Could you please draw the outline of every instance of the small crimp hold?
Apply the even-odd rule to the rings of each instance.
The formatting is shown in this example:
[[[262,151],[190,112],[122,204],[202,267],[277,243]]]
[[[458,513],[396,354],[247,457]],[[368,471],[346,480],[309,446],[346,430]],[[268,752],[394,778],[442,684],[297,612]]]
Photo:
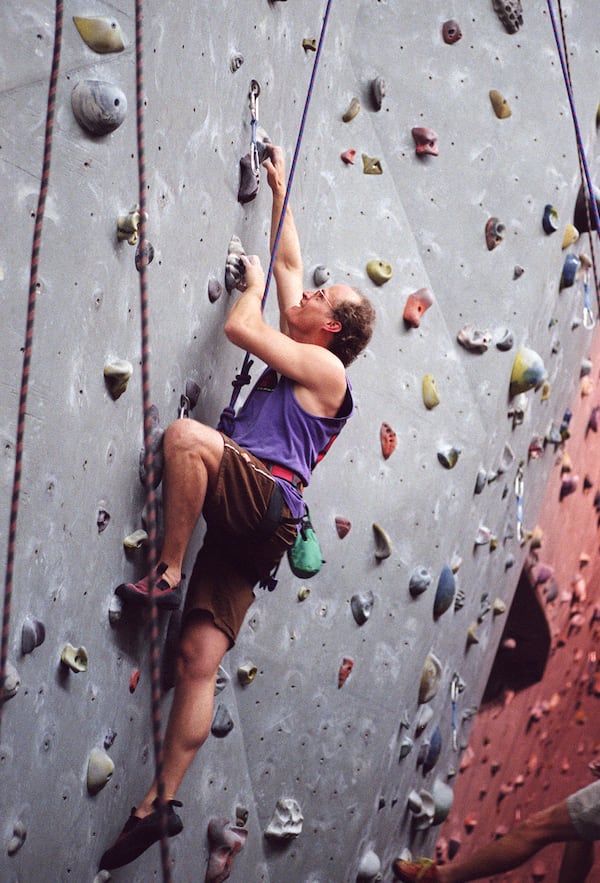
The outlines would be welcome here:
[[[371,90],[371,97],[375,110],[377,111],[381,110],[384,98],[386,94],[386,83],[383,77],[379,76],[371,82],[370,92]]]
[[[445,43],[451,45],[459,41],[462,37],[462,32],[459,24],[455,19],[451,19],[444,22],[442,26],[442,36]]]
[[[311,51],[316,52],[317,48],[317,42],[316,38],[304,38],[302,41],[302,46],[305,52]]]
[[[498,91],[493,89],[489,91],[489,96],[491,104],[498,119],[506,119],[510,117],[512,113],[509,103],[503,95]]]
[[[141,215],[137,204],[132,209],[125,213],[119,214],[117,218],[117,239],[120,241],[126,241],[131,245],[137,245]]]
[[[490,251],[496,248],[504,239],[505,225],[496,217],[490,217],[486,223],[485,230],[486,245]]]
[[[82,646],[77,648],[68,643],[64,647],[61,654],[61,662],[73,672],[78,673],[87,671],[88,665],[88,654],[86,648]]]
[[[103,371],[106,384],[113,399],[117,400],[125,391],[133,372],[133,366],[129,361],[118,359],[106,364]]]
[[[415,127],[411,130],[415,145],[415,151],[418,156],[425,155],[439,156],[438,136],[433,129],[425,127]]]
[[[362,154],[363,168],[363,174],[378,175],[383,174],[383,170],[381,160],[376,157],[371,157],[364,153]]]
[[[360,100],[356,97],[353,97],[347,109],[343,115],[341,119],[345,122],[349,122],[355,118],[358,114],[361,108]]]

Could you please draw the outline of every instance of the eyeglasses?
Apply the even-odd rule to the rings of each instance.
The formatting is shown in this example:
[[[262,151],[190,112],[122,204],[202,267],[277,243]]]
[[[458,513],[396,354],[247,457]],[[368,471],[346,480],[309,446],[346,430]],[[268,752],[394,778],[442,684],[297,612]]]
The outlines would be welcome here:
[[[309,295],[309,299],[315,297],[319,300],[325,301],[329,307],[333,312],[335,308],[329,298],[328,298],[324,289],[318,289]]]

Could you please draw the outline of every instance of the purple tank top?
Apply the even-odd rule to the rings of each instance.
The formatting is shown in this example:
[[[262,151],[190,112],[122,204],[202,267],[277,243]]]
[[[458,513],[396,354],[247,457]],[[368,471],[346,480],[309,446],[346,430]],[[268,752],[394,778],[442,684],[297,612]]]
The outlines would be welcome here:
[[[273,369],[267,368],[258,380],[236,417],[232,437],[235,442],[263,460],[275,462],[292,470],[301,477],[305,486],[309,484],[311,472],[326,452],[352,414],[354,407],[349,380],[346,395],[337,416],[332,418],[313,415],[301,407],[293,392],[294,382],[282,375],[278,375]],[[301,496],[289,482],[278,480],[286,500],[295,518],[303,514],[304,508]]]

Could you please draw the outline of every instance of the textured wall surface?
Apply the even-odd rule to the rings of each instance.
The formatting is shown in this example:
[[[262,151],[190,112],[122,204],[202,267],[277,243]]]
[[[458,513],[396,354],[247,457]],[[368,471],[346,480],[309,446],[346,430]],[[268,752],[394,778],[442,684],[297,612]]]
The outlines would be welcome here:
[[[466,649],[467,630],[481,612],[482,594],[510,604],[527,550],[517,542],[514,482],[518,461],[525,461],[524,523],[533,529],[551,470],[552,452],[527,464],[530,440],[560,422],[576,391],[591,335],[582,325],[582,283],[559,292],[564,227],[571,219],[580,179],[571,116],[546,6],[541,0],[528,3],[520,31],[508,35],[488,1],[465,13],[460,3],[334,2],[291,197],[303,247],[307,287],[317,264],[371,295],[379,324],[369,349],[351,369],[358,413],[317,472],[306,495],[327,562],[301,603],[297,594],[302,585],[283,564],[275,593],[261,593],[225,666],[232,680],[219,697],[235,723],[226,739],[209,738],[181,789],[185,832],[170,843],[175,881],[203,880],[207,856],[206,827],[211,816],[234,818],[238,806],[248,810],[249,843],[235,860],[231,880],[305,883],[354,881],[366,851],[378,854],[385,880],[398,848],[430,849],[440,828],[414,834],[406,804],[411,789],[431,791],[460,761],[451,744],[450,682],[456,672],[465,684],[459,707],[478,706],[502,631],[502,617],[487,615],[477,627],[479,643]],[[144,572],[143,551],[126,557],[122,539],[140,526],[144,494],[137,473],[142,431],[138,276],[132,246],[116,239],[116,218],[137,199],[133,4],[67,1],[52,168],[45,222],[27,419],[9,655],[22,683],[3,711],[0,763],[1,823],[0,880],[93,881],[98,859],[146,788],[153,771],[147,625],[128,615],[111,627],[108,614],[115,584]],[[318,36],[324,4],[248,0],[235,6],[196,0],[145,4],[148,236],[156,252],[150,268],[152,393],[164,426],[174,418],[188,379],[202,389],[193,417],[215,425],[243,356],[221,334],[228,296],[209,302],[207,280],[222,278],[229,239],[234,233],[267,264],[270,195],[264,181],[254,202],[238,204],[238,159],[249,150],[249,80],[261,83],[260,122],[291,158],[314,56],[301,42]],[[33,224],[39,188],[54,12],[49,1],[2,6],[0,175],[4,234],[0,253],[2,321],[2,511],[8,514]],[[563,2],[577,109],[593,175],[597,170],[596,127],[600,8],[593,2]],[[130,104],[124,124],[111,134],[95,138],[82,130],[71,110],[71,89],[85,79],[106,80],[122,88]],[[526,418],[515,428],[507,417],[510,371],[518,346],[536,349],[546,364],[551,395],[529,392]],[[119,21],[127,47],[119,54],[99,55],[85,45],[71,22],[72,15],[106,15]],[[262,836],[280,796],[296,799],[305,818],[299,838],[276,847]],[[442,674],[430,724],[415,737],[420,673],[429,652],[441,660]],[[95,796],[85,788],[88,758],[113,732],[114,776]],[[465,601],[434,621],[433,600],[441,570],[461,560],[455,582]],[[102,368],[114,358],[130,360],[135,370],[125,393],[115,402],[107,392]],[[402,321],[408,295],[429,286],[435,301],[415,329]],[[113,878],[139,882],[160,878],[158,848]],[[466,323],[492,334],[487,353],[468,353],[455,339]],[[438,725],[443,738],[441,757],[425,776],[417,762],[419,749]],[[439,156],[416,156],[411,129],[431,126],[439,136]],[[26,655],[21,653],[21,631],[28,616],[45,623],[45,642]],[[88,649],[89,669],[76,675],[59,662],[65,643]],[[375,595],[371,618],[359,627],[351,614],[351,596],[370,590]],[[391,263],[394,277],[380,288],[370,281],[364,267],[374,257]],[[408,593],[409,575],[421,565],[430,571],[433,583],[418,599]],[[504,239],[493,252],[486,249],[485,223],[495,215],[506,225]],[[397,450],[385,461],[378,432],[385,420],[397,432]],[[427,372],[435,376],[441,404],[426,409],[420,387]],[[452,46],[442,40],[441,25],[456,14],[464,36]],[[377,561],[373,522],[387,531],[393,553]],[[250,659],[260,674],[247,688],[237,683],[236,667]],[[388,86],[381,110],[372,107],[369,84],[380,75]],[[490,104],[489,89],[503,93],[513,114],[500,120]],[[444,469],[436,454],[449,445],[462,449],[454,469]],[[547,236],[541,222],[547,202],[558,211],[558,231]],[[362,154],[380,159],[382,175],[363,174]],[[344,656],[355,660],[347,682],[338,690],[338,670]],[[480,525],[489,527],[499,544],[473,545]],[[477,471],[499,472],[504,470],[475,496]],[[7,855],[15,825],[27,835],[21,848]],[[363,106],[352,122],[341,120],[354,96]],[[515,335],[511,351],[494,346],[507,328]],[[344,540],[336,534],[336,515],[353,524]],[[416,745],[399,763],[400,742],[408,734]],[[343,164],[340,152],[356,149],[355,165]],[[186,563],[189,572],[202,530],[200,525]],[[459,744],[467,745],[469,723],[460,723]],[[130,693],[130,675],[141,669],[138,689]],[[111,516],[102,532],[97,525],[100,510]],[[245,61],[233,72],[230,60],[238,52]],[[590,251],[583,237],[570,251]]]

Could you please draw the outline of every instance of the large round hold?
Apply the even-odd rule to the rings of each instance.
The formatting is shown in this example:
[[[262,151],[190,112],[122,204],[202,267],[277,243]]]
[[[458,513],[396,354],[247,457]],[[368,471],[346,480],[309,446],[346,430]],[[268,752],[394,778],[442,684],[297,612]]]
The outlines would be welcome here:
[[[99,136],[108,134],[115,130],[121,125],[125,118],[127,110],[127,98],[120,88],[111,83],[97,80],[81,80],[73,89],[71,99],[73,112],[80,126],[92,134]]]

